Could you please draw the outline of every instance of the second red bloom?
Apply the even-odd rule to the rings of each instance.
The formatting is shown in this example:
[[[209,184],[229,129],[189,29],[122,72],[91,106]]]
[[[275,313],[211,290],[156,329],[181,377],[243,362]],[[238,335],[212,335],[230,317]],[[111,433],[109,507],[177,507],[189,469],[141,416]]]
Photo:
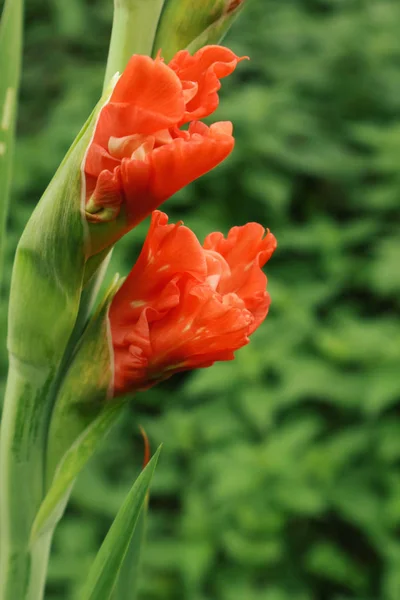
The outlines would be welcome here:
[[[192,230],[180,224],[168,224],[168,216],[155,210],[144,247],[136,264],[111,303],[109,315],[114,358],[114,392],[118,394],[147,388],[179,371],[212,365],[215,361],[234,359],[234,351],[247,344],[250,336],[266,317],[270,302],[266,287],[267,279],[261,268],[269,259],[276,247],[275,237],[258,224],[252,223],[231,229],[226,239],[220,232],[209,235],[202,247]]]

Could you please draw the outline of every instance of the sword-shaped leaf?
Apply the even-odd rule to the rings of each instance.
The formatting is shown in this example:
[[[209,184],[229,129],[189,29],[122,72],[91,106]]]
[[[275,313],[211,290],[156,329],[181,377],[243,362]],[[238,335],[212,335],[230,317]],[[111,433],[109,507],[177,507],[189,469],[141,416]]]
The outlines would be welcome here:
[[[146,501],[141,512],[132,538],[121,568],[118,579],[113,600],[135,600],[137,592],[141,563],[141,550],[145,541],[147,513],[148,509],[148,502]]]
[[[90,571],[81,596],[82,600],[111,600],[117,584],[118,578],[143,509],[161,448],[159,448],[154,456],[139,476],[134,484],[110,529],[99,551]]]

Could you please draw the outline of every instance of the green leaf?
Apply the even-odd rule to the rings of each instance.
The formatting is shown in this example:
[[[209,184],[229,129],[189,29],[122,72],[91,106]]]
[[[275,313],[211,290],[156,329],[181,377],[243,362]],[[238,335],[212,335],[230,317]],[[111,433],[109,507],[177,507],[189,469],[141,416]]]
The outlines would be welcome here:
[[[98,553],[83,589],[82,600],[110,600],[117,584],[119,574],[126,556],[143,508],[161,448],[159,447],[153,458],[139,476],[134,484],[110,529]]]
[[[122,402],[110,402],[99,415],[86,429],[65,454],[61,462],[48,492],[42,503],[32,528],[31,540],[35,540],[40,535],[55,527],[63,512],[75,479],[79,473],[93,455],[116,421],[121,412]]]
[[[2,259],[4,248],[5,233],[11,177],[15,131],[15,124],[18,92],[20,79],[22,46],[23,20],[23,0],[5,0],[0,26],[0,159],[0,278],[2,269]]]
[[[141,551],[145,540],[148,503],[145,502],[137,523],[122,565],[115,590],[113,600],[135,600],[136,595],[141,564]]]

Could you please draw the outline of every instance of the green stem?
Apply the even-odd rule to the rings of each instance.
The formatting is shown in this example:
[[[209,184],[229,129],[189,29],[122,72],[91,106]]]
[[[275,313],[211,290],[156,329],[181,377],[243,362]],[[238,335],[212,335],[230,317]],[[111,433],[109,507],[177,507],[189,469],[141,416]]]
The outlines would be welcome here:
[[[6,394],[2,419],[0,447],[0,486],[1,492],[0,515],[0,600],[41,600],[43,596],[48,559],[53,530],[49,531],[35,542],[34,546],[30,546],[31,528],[46,491],[45,477],[47,442],[49,423],[49,411],[43,410],[45,405],[50,406],[54,403],[60,383],[80,334],[85,325],[109,260],[105,260],[83,292],[76,325],[59,370],[29,365],[11,355]]]
[[[106,88],[114,74],[123,71],[131,55],[135,53],[151,55],[152,48],[161,11],[165,0],[114,0],[114,14],[111,38],[104,85],[104,89]]]
[[[31,574],[27,596],[27,600],[40,600],[43,598],[46,581],[47,570],[51,544],[54,531],[54,529],[47,532],[38,539],[32,547],[31,552],[32,557]]]
[[[40,558],[36,548],[30,548],[30,536],[32,524],[43,497],[44,485],[44,447],[46,436],[41,404],[46,394],[53,374],[48,370],[35,368],[11,356],[2,422],[0,446],[0,485],[1,493],[0,516],[0,600],[40,600],[41,596],[29,594],[30,580],[34,566]]]

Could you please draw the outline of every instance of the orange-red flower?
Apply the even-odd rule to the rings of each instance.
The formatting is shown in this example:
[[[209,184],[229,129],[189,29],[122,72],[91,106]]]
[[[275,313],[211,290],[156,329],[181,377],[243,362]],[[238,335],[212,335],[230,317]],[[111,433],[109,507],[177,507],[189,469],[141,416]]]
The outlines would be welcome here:
[[[149,231],[141,253],[133,269],[112,301],[109,312],[110,329],[114,354],[114,395],[147,388],[179,371],[210,366],[216,361],[234,359],[234,351],[250,342],[249,337],[266,317],[270,302],[266,287],[267,280],[262,268],[276,248],[276,238],[259,224],[251,223],[231,229],[226,239],[221,233],[210,233],[202,246],[192,231],[181,224],[169,224],[167,215],[159,211],[154,211]]]
[[[101,110],[83,165],[87,219],[92,222],[114,221],[119,216],[118,237],[142,220],[171,195],[221,162],[233,150],[232,123],[218,122],[208,126],[198,120],[210,115],[217,107],[219,100],[220,79],[232,73],[240,59],[229,49],[219,46],[206,46],[192,56],[186,51],[179,52],[167,65],[160,56],[155,59],[140,55],[134,55],[116,84],[109,100]]]

